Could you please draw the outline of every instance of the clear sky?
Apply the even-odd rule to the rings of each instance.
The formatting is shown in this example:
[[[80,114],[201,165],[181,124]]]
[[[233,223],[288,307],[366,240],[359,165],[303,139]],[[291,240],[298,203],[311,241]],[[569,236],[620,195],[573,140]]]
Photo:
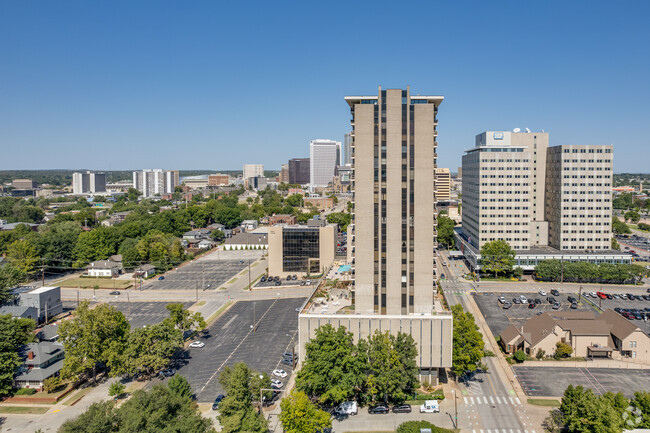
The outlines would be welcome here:
[[[349,128],[350,113],[344,95],[377,94],[377,87],[402,88],[409,84],[413,94],[445,95],[439,116],[439,165],[457,171],[463,150],[473,146],[475,135],[485,130],[507,130],[517,127],[549,132],[551,144],[615,144],[615,172],[650,172],[647,131],[650,121],[650,2],[646,1],[367,1],[87,1],[0,1],[0,169],[85,168],[101,170],[155,168],[178,169],[241,169],[242,163],[264,163],[267,169],[277,169],[291,157],[307,157],[310,138],[342,139]]]

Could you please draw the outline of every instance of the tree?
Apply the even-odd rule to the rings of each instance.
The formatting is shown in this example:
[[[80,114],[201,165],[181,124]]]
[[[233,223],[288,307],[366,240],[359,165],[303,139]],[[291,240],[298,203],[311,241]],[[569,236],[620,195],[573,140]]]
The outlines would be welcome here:
[[[10,290],[13,288],[25,279],[25,274],[17,268],[10,264],[0,267],[0,303],[3,303],[13,299],[13,295]]]
[[[167,385],[172,393],[182,398],[191,399],[193,394],[191,387],[189,383],[185,377],[179,374],[176,374],[169,380]]]
[[[516,362],[520,363],[524,361],[526,358],[526,354],[522,350],[518,350],[513,354],[513,358],[514,358]]]
[[[631,402],[632,406],[638,409],[642,412],[643,418],[642,422],[637,426],[640,428],[650,428],[650,392],[645,391],[641,392],[634,392],[634,398]]]
[[[440,215],[437,220],[438,242],[448,248],[453,248],[455,244],[454,237],[454,228],[456,224],[455,221],[447,216]]]
[[[616,238],[612,237],[611,240],[611,248],[612,250],[616,250],[620,251],[620,245],[617,240]]]
[[[565,343],[561,342],[557,342],[556,345],[556,350],[554,356],[556,359],[570,357],[573,351],[573,350],[571,346]]]
[[[10,394],[12,390],[14,376],[18,367],[22,364],[22,360],[18,352],[20,347],[33,340],[32,332],[36,324],[30,319],[20,319],[12,318],[11,315],[0,315],[0,396],[5,396]]]
[[[88,409],[77,418],[66,421],[57,431],[59,433],[107,433],[117,431],[114,425],[113,418],[113,412],[114,404],[111,400],[105,402],[93,403]]]
[[[73,319],[62,322],[59,328],[59,337],[64,346],[66,356],[61,373],[64,378],[75,378],[91,369],[94,378],[96,377],[97,367],[101,364],[105,365],[110,370],[114,366],[117,373],[122,371],[122,357],[129,335],[130,326],[123,314],[108,304],[100,304],[91,310],[88,301],[83,301],[73,313]]]
[[[626,221],[630,221],[631,223],[635,224],[638,222],[640,218],[640,213],[635,210],[631,210],[624,213],[624,217]]]
[[[39,259],[35,248],[29,241],[20,239],[22,240],[17,240],[10,244],[7,249],[7,261],[25,275],[29,275],[34,271],[35,266]]]
[[[43,384],[43,388],[45,392],[50,393],[54,392],[59,388],[61,387],[63,383],[60,377],[58,376],[53,376],[44,380]]]
[[[545,350],[544,350],[540,348],[540,349],[537,350],[535,357],[539,360],[540,360],[544,357],[546,353]]]
[[[346,232],[347,228],[351,221],[351,214],[344,212],[339,212],[337,213],[332,213],[328,214],[326,218],[328,223],[334,224],[338,225],[341,232]]]
[[[621,221],[616,216],[612,216],[612,231],[616,234],[630,234],[631,232],[630,228],[625,223]]]
[[[515,261],[515,253],[507,242],[501,239],[498,239],[484,244],[480,251],[481,257],[481,262],[482,270],[489,273],[494,273],[495,277],[497,277],[499,273],[508,273],[512,271]]]
[[[185,309],[183,303],[169,303],[166,307],[170,314],[169,318],[165,320],[173,327],[181,330],[184,336],[185,332],[193,329],[199,331],[203,330],[207,325],[200,312],[192,313]]]
[[[522,267],[518,266],[513,269],[513,276],[517,278],[523,277],[524,271]]]
[[[614,406],[610,398],[605,396],[598,398],[591,389],[585,389],[581,386],[574,387],[571,384],[566,390],[561,402],[560,409],[565,423],[564,430],[571,433],[608,432],[618,432],[622,430],[623,419],[621,415]]]
[[[124,384],[122,384],[119,380],[115,380],[109,387],[109,391],[108,392],[110,397],[118,397],[124,393],[126,389]]]
[[[144,374],[149,375],[153,374],[168,366],[171,359],[178,349],[183,344],[182,331],[173,327],[164,321],[157,324],[135,329],[129,335],[121,357],[122,359],[114,374],[126,373],[132,375]]]
[[[286,433],[319,433],[332,426],[330,414],[317,408],[309,399],[305,393],[294,390],[285,398],[283,398],[280,405],[281,411],[279,418]]]
[[[299,391],[303,391],[311,398],[318,398],[320,403],[327,404],[335,404],[358,397],[364,388],[368,369],[367,344],[360,341],[359,345],[354,344],[353,335],[342,326],[337,328],[328,324],[317,328],[315,337],[305,345],[306,355],[302,368],[298,373],[296,379],[296,386]]]
[[[462,306],[458,304],[451,307],[453,318],[453,341],[452,364],[452,371],[459,377],[478,368],[486,370],[487,366],[481,363],[481,361],[485,354],[484,347],[485,344],[481,334],[472,314],[468,312],[464,312]]]
[[[225,239],[225,235],[223,231],[218,229],[211,231],[211,236],[215,242],[221,242]]]
[[[221,402],[219,408],[219,419],[223,433],[247,432],[254,433],[258,433],[266,432],[268,428],[267,423],[262,415],[258,414],[252,406],[251,399],[250,380],[252,372],[245,363],[236,363],[232,369],[227,369],[222,372],[219,379],[226,393],[226,397]]]
[[[127,192],[127,196],[129,201],[137,202],[137,201],[141,194],[140,191],[134,188],[129,188]]]

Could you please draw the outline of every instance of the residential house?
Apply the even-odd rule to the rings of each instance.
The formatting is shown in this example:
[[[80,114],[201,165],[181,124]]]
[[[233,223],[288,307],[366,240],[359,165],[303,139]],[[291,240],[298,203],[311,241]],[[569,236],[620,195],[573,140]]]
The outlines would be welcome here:
[[[28,306],[12,305],[2,305],[0,308],[0,315],[5,315],[10,314],[14,318],[26,318],[31,319],[38,323],[38,311],[36,308]]]
[[[243,231],[250,231],[256,229],[258,226],[258,221],[256,220],[244,220],[240,225]]]
[[[133,275],[134,278],[148,278],[156,274],[156,267],[150,264],[141,264],[135,271]]]
[[[117,263],[110,260],[101,260],[92,262],[86,267],[88,276],[95,277],[110,277],[114,278],[118,276],[120,271],[120,265]]]
[[[612,310],[606,310],[599,318],[607,323],[610,329],[612,341],[612,348],[619,352],[621,357],[637,358],[650,360],[650,337],[646,334],[642,330],[629,320]]]
[[[57,322],[52,324],[45,325],[37,332],[36,336],[37,340],[41,342],[54,342],[58,339],[59,335],[58,329],[59,329]]]
[[[209,249],[213,248],[215,244],[216,243],[209,239],[204,239],[200,241],[199,241],[197,245],[198,248],[201,249]]]
[[[64,348],[62,344],[57,342],[41,342],[39,343],[29,343],[21,348],[20,354],[24,361],[20,367],[14,379],[14,386],[22,388],[32,388],[42,390],[44,381],[48,378],[58,375],[63,365],[64,357]]]

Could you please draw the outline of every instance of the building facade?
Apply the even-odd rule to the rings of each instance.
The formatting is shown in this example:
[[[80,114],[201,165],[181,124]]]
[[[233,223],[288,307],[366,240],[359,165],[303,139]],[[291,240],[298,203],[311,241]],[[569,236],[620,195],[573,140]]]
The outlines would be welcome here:
[[[268,263],[270,275],[283,277],[295,274],[303,275],[308,274],[318,274],[330,267],[334,260],[337,228],[336,224],[328,224],[319,226],[291,225],[283,225],[270,226],[268,239],[269,248]]]
[[[12,186],[16,189],[25,190],[36,189],[38,185],[36,181],[29,179],[16,179],[12,181]]]
[[[330,140],[319,139],[310,141],[310,180],[309,182],[311,187],[324,187],[331,183],[335,173],[336,167],[340,164],[341,142]]]
[[[352,137],[351,133],[345,133],[344,136],[343,146],[342,153],[343,154],[342,158],[341,165],[351,165],[352,161],[351,156]]]
[[[435,168],[435,194],[436,202],[446,202],[450,201],[451,197],[451,174],[449,168]]]
[[[436,210],[434,200],[434,176],[437,160],[437,115],[443,96],[412,96],[409,90],[394,89],[384,90],[380,88],[378,96],[354,96],[345,98],[350,107],[352,116],[352,142],[354,209],[353,238],[355,278],[355,310],[363,314],[386,314],[393,315],[416,313],[432,314],[433,308],[433,290],[436,279]]]
[[[286,164],[281,164],[281,168],[279,178],[279,182],[282,183],[289,183],[289,167],[288,163]]]
[[[144,197],[152,197],[157,195],[170,194],[174,193],[175,187],[179,185],[180,179],[178,170],[148,169],[143,169],[145,170],[133,173],[133,187],[141,192]]]
[[[252,177],[264,177],[264,164],[243,164],[243,179],[246,180]]]
[[[310,158],[295,158],[290,160],[288,164],[289,170],[289,183],[292,184],[307,185],[310,181]]]
[[[610,250],[612,234],[611,228],[612,212],[611,193],[613,169],[613,147],[609,145],[562,145],[549,148],[547,154],[546,181],[546,203],[545,216],[549,226],[548,237],[549,245],[560,250]]]
[[[230,176],[226,174],[217,174],[213,175],[209,175],[208,178],[208,186],[226,186],[230,185],[231,181],[230,180]]]

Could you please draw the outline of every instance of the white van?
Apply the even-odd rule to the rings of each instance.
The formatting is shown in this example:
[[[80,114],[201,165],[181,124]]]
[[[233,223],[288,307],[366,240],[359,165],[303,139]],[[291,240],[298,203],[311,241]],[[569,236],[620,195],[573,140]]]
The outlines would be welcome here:
[[[339,415],[357,415],[358,411],[358,406],[356,401],[345,401],[347,402],[343,402],[334,410],[334,414]]]
[[[420,406],[420,413],[438,413],[440,412],[439,405],[437,400],[426,400],[425,403]]]

